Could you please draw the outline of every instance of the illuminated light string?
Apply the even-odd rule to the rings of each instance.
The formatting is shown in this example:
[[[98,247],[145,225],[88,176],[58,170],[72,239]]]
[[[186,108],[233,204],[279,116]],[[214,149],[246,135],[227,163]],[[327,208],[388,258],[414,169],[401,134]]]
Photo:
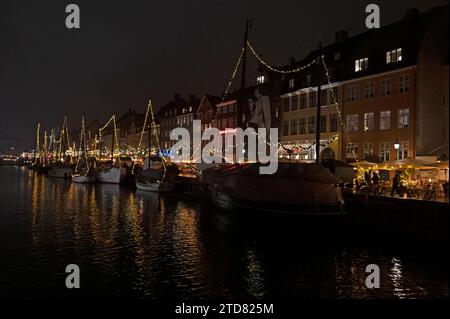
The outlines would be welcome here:
[[[337,100],[335,90],[334,92],[334,87],[331,86],[331,77],[330,79],[328,68],[326,64],[324,59],[324,55],[321,56],[321,61],[324,68],[328,84],[330,86],[330,90],[336,109],[338,116],[339,121],[345,136],[347,140],[348,145],[351,145],[349,134],[344,121],[343,122],[342,116],[339,105]],[[358,161],[358,160],[357,156],[353,147],[352,146],[351,151],[355,160]]]
[[[284,70],[273,67],[263,60],[261,56],[257,53],[249,41],[247,41],[247,45],[257,60],[265,66],[270,70],[277,73],[286,74],[296,73],[301,71],[309,67],[318,61],[318,58],[316,58],[309,63],[303,66],[290,70]]]
[[[229,80],[223,95],[221,103],[223,103],[225,99],[228,95],[232,84],[235,78],[240,65],[244,54],[245,48],[243,47],[239,56],[231,77],[230,80]]]

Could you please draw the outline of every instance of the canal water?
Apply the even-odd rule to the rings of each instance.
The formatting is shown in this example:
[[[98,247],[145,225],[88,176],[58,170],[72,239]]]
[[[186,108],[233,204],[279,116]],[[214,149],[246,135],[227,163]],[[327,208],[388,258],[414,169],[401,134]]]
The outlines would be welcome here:
[[[161,195],[133,190],[125,186],[111,185],[79,185],[64,180],[50,179],[22,167],[0,167],[0,297],[57,297],[61,298],[84,297],[171,298],[413,298],[448,297],[448,247],[430,243],[413,242],[408,239],[375,235],[364,235],[364,231],[352,232],[335,222],[305,220],[296,216],[264,215],[253,212],[222,212],[202,200],[170,194]],[[81,290],[68,290],[65,286],[65,266],[76,263],[81,269]],[[370,290],[365,287],[366,267],[370,264],[377,264],[380,269],[380,288]]]

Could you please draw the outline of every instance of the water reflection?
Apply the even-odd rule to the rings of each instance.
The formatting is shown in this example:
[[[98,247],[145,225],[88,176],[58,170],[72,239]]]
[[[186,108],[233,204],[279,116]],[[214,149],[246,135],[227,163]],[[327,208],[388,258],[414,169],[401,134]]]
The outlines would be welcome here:
[[[131,190],[126,187],[105,184],[83,185],[60,179],[49,179],[25,169],[7,168],[0,167],[0,253],[2,260],[0,267],[0,296],[45,297],[70,297],[74,294],[64,289],[65,265],[72,263],[78,264],[82,270],[83,289],[76,293],[86,297],[105,296],[123,296],[141,298],[236,297],[371,298],[412,298],[432,295],[448,296],[448,260],[434,260],[441,254],[434,255],[430,258],[387,249],[377,246],[369,248],[363,246],[359,238],[347,237],[339,230],[331,235],[326,231],[296,218],[282,218],[270,216],[222,212],[199,200],[181,199],[173,194],[158,194]],[[379,264],[381,271],[381,290],[369,290],[365,288],[365,266],[371,263]]]

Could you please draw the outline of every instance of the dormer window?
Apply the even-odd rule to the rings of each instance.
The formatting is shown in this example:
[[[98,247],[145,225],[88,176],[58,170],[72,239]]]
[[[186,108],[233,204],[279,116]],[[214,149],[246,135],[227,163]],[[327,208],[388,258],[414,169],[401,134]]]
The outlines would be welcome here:
[[[366,57],[367,58],[363,58],[355,60],[355,72],[357,72],[365,70],[368,68],[368,58]]]
[[[306,78],[306,86],[311,86],[311,76],[309,73]]]
[[[289,87],[290,89],[294,88],[295,84],[295,79],[293,78],[292,77],[289,81]]]
[[[402,49],[400,48],[386,52],[386,64],[388,64],[402,61]]]
[[[257,77],[256,82],[259,84],[265,83],[265,76],[263,75],[261,75]]]
[[[334,60],[337,61],[339,61],[341,58],[341,52],[335,52],[334,56]]]

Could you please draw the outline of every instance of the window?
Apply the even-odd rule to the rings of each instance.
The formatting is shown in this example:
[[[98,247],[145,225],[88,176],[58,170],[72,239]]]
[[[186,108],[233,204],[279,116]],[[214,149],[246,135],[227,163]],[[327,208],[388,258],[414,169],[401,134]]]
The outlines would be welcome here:
[[[311,76],[309,73],[306,78],[306,86],[311,86]]]
[[[371,143],[364,143],[363,148],[363,157],[364,159],[368,159],[369,157],[373,156],[373,144]]]
[[[399,93],[406,93],[410,91],[410,79],[409,75],[401,75],[399,79]]]
[[[329,90],[325,89],[322,89],[320,93],[320,103],[322,107],[322,105],[326,105],[328,104],[327,101],[327,91]]]
[[[365,70],[368,68],[368,58],[366,57],[367,58],[363,58],[355,60],[355,72],[357,72]]]
[[[258,84],[265,83],[265,76],[263,75],[261,75],[257,77],[256,81]]]
[[[289,97],[285,97],[287,98],[283,98],[283,112],[289,112]]]
[[[349,102],[356,101],[358,99],[359,91],[359,87],[356,85],[352,85],[347,88],[347,101]]]
[[[310,134],[314,134],[316,131],[316,118],[314,117],[309,117],[308,120],[308,133]]]
[[[383,142],[385,143],[379,143],[379,157],[380,161],[389,161],[390,159],[390,143]]]
[[[291,135],[297,135],[297,119],[293,119],[292,121],[291,119]]]
[[[335,52],[334,56],[334,60],[337,61],[339,61],[341,58],[341,54],[338,50],[338,52]]]
[[[381,95],[384,96],[389,96],[391,93],[391,80],[389,79],[383,79],[381,82]]]
[[[402,61],[402,49],[400,48],[386,52],[386,64],[393,63],[397,62]]]
[[[295,79],[293,78],[291,79],[289,79],[289,87],[290,89],[294,88],[295,84]]]
[[[338,130],[338,118],[337,114],[330,114],[329,120],[329,124],[330,132],[337,132]]]
[[[289,125],[288,121],[283,121],[282,130],[282,135],[284,136],[288,136],[289,134]]]
[[[309,107],[315,107],[316,105],[317,100],[316,93],[317,92],[310,92],[309,95]]]
[[[409,124],[409,109],[400,109],[398,112],[398,128],[408,128]]]
[[[291,97],[291,110],[293,111],[298,109],[298,95],[295,95]]]
[[[326,116],[320,116],[320,131],[321,133],[325,133],[326,131]]]
[[[390,129],[391,117],[391,112],[389,111],[381,111],[380,114],[380,130],[388,130]]]
[[[404,142],[406,141],[402,142],[399,142],[400,146],[397,153],[397,159],[404,159],[408,157],[408,142]]]
[[[306,134],[306,123],[305,118],[300,118],[299,121],[299,134]]]
[[[349,158],[357,158],[358,150],[358,144],[356,143],[348,143],[346,146],[346,157]]]
[[[306,94],[302,93],[301,95],[300,93],[300,109],[302,109],[306,108]]]
[[[373,82],[366,82],[365,85],[365,98],[373,98],[374,96],[374,86]]]
[[[346,120],[347,123],[346,124],[348,132],[357,132],[359,127],[358,114],[349,114],[351,115],[347,115]]]
[[[368,113],[364,113],[364,131],[370,131],[374,129],[374,113],[372,112]]]

